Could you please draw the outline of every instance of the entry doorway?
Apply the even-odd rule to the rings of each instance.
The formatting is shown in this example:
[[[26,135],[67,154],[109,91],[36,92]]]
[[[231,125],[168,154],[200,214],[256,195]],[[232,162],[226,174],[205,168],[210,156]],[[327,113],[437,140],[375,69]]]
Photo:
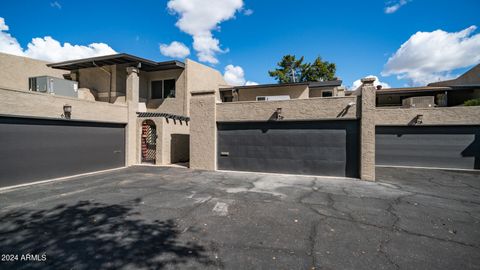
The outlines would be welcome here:
[[[146,120],[142,122],[141,148],[141,159],[142,163],[148,163],[155,164],[156,160],[156,142],[157,136],[156,127],[155,123],[151,120]]]

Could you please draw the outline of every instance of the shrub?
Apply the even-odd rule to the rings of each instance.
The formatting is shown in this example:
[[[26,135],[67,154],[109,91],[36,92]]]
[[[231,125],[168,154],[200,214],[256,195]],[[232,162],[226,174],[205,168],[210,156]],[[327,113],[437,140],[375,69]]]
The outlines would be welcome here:
[[[465,101],[464,104],[466,106],[480,106],[480,98],[476,98],[478,99],[473,99]]]

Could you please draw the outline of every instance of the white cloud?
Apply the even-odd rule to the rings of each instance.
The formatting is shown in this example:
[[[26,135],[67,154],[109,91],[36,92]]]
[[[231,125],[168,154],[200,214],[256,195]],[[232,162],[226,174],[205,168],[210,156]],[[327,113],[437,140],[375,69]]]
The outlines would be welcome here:
[[[225,80],[228,84],[237,86],[241,85],[245,85],[246,82],[243,68],[239,66],[228,65],[225,67],[224,78]]]
[[[395,0],[387,2],[387,6],[385,8],[385,12],[386,14],[390,14],[394,13],[403,6],[407,4],[409,2],[406,0]]]
[[[410,85],[421,85],[440,80],[448,79],[455,77],[451,73],[456,69],[467,67],[476,64],[480,62],[480,34],[472,34],[476,30],[476,26],[471,26],[459,32],[446,32],[442,30],[438,30],[431,32],[418,32],[411,36],[388,60],[382,72],[382,76],[397,75],[397,79],[407,79]]]
[[[17,55],[23,55],[23,51],[17,40],[8,33],[9,27],[5,22],[4,18],[0,18],[0,52],[2,52]]]
[[[243,12],[243,13],[245,16],[249,16],[253,14],[255,12],[251,9],[245,9]]]
[[[183,58],[187,57],[190,53],[190,51],[188,47],[184,44],[180,42],[174,41],[172,43],[168,44],[160,44],[160,50],[161,54],[168,57],[177,58]]]
[[[63,45],[58,41],[49,36],[41,38],[33,38],[31,42],[27,44],[27,49],[25,50],[21,47],[17,40],[8,33],[9,27],[5,23],[4,18],[0,18],[0,52],[18,55],[42,60],[54,62],[105,55],[114,54],[116,53],[111,47],[104,43],[93,43],[86,46],[82,45],[73,45],[69,43],[64,43]]]
[[[57,1],[53,1],[55,2],[51,2],[50,5],[51,7],[60,9],[62,8],[61,4]]]
[[[243,68],[239,66],[229,65],[228,64],[225,68],[224,77],[225,81],[230,85],[238,86],[249,85],[258,85],[258,83],[251,81],[247,81],[245,78],[245,74]]]
[[[104,43],[93,43],[86,46],[80,45],[73,45],[69,43],[64,43],[63,45],[58,41],[49,36],[42,38],[33,38],[31,42],[27,46],[27,50],[24,50],[25,56],[37,59],[53,62],[75,59],[85,58],[112,54],[116,53],[111,47]]]
[[[374,84],[375,88],[376,87],[381,84],[382,88],[390,88],[390,85],[384,82],[381,82],[378,77],[373,75],[365,76],[368,78],[373,78],[375,79]],[[350,90],[355,90],[359,88],[362,84],[361,79],[357,79],[359,80],[354,81]]]
[[[219,40],[213,37],[212,30],[219,30],[219,24],[224,21],[234,18],[236,12],[241,10],[243,6],[243,0],[170,0],[167,5],[169,11],[174,14],[178,14],[179,18],[176,25],[179,29],[193,37],[193,48],[197,51],[197,55],[200,61],[215,64],[219,63],[216,54],[226,52],[226,50],[221,49]]]

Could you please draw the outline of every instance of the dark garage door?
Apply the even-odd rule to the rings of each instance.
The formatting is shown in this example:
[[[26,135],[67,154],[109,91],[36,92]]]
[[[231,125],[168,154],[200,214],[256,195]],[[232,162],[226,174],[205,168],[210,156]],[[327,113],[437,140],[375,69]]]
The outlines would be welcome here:
[[[433,167],[444,168],[473,169],[480,169],[480,126],[405,126],[401,127],[376,127],[376,165],[399,166]]]
[[[125,166],[125,126],[120,124],[95,123],[87,122],[20,118],[0,117],[0,186],[9,186],[41,180]]]
[[[302,174],[358,177],[358,121],[323,121],[321,122],[281,122],[247,123],[218,123],[218,168],[224,170],[230,170]]]

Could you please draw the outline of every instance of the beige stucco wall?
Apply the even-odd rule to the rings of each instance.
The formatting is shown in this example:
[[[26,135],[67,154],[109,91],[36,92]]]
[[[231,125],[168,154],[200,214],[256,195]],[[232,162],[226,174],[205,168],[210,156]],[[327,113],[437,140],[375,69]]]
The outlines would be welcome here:
[[[189,160],[189,122],[170,119],[166,119],[162,117],[155,117],[151,118],[145,117],[139,117],[137,120],[137,162],[141,163],[141,132],[142,123],[147,120],[153,121],[155,124],[157,133],[156,148],[156,156],[155,165],[167,165],[179,162],[184,162]],[[181,140],[177,139],[181,136]]]
[[[376,88],[374,85],[374,79],[370,78],[362,79],[361,94],[361,103],[360,107],[361,111],[360,130],[360,179],[368,181],[375,181],[375,121],[376,109],[375,104],[376,92]]]
[[[100,100],[108,100],[108,93],[110,89],[110,77],[108,73],[104,71],[99,68],[87,68],[78,70],[78,77],[79,87],[83,88],[87,88],[96,93]],[[112,73],[112,66],[105,66],[104,69]]]
[[[48,62],[3,53],[0,53],[0,87],[10,89],[28,91],[28,78],[38,76],[51,76],[61,78],[68,72],[47,67]]]
[[[125,103],[127,71],[125,65],[110,65],[112,66],[107,66],[82,69],[75,71],[80,88],[88,88],[95,95],[97,100],[106,102],[117,103]]]
[[[160,149],[157,147],[161,152],[161,158],[160,163],[156,164],[169,164],[179,162],[184,162],[189,160],[189,142],[188,137],[190,129],[188,123],[189,122],[162,118],[162,131],[161,135],[162,141]]]
[[[308,85],[289,85],[291,86],[279,87],[252,88],[240,89],[238,91],[238,101],[256,101],[256,96],[271,96],[286,95],[290,96],[290,99],[309,99],[309,92]]]
[[[126,95],[127,113],[128,123],[126,129],[126,160],[128,166],[133,165],[138,163],[138,156],[137,147],[139,143],[137,135],[137,131],[139,128],[137,124],[137,117],[139,94],[139,70],[136,68],[130,67],[126,69],[127,73],[126,88]]]
[[[317,87],[319,88],[315,88],[309,89],[309,97],[311,98],[318,97],[322,97],[322,92],[327,91],[331,91],[333,96],[337,96],[336,95],[335,87]]]
[[[212,91],[196,92],[192,92],[190,111],[190,168],[194,169],[215,170],[216,168],[216,138],[217,134],[216,121],[216,100],[215,91],[211,90]]]
[[[186,115],[186,102],[187,98],[185,70],[181,69],[177,69],[171,70],[149,72],[140,72],[140,102],[146,102],[147,111],[152,112],[158,112],[169,113],[177,115]],[[176,79],[176,85],[175,98],[157,99],[151,99],[151,82],[158,80],[167,80],[170,79]]]
[[[480,125],[480,106],[473,106],[471,107],[448,107],[426,108],[396,108],[376,109],[375,120],[375,125],[407,125],[419,115],[423,115],[422,125]]]
[[[220,101],[219,86],[226,86],[226,83],[221,73],[218,71],[212,68],[196,62],[187,58],[185,62],[186,70],[186,82],[188,94],[197,91],[214,90],[215,94],[217,100]],[[189,94],[187,96],[187,114],[190,110],[189,108],[191,101],[190,102],[191,95]]]
[[[101,102],[90,101],[67,97],[55,96],[49,94],[33,92],[28,92],[16,90],[12,90],[0,89],[0,114],[9,115],[25,116],[51,118],[61,118],[63,114],[63,106],[67,104],[72,106],[72,113],[71,118],[75,120],[99,121],[110,122],[127,123],[127,107],[123,105],[110,104]]]
[[[266,121],[270,119],[277,108],[282,108],[282,114],[285,120],[311,120],[334,119],[357,119],[357,108],[355,104],[349,108],[348,103],[357,103],[357,97],[332,97],[330,98],[321,98],[303,99],[280,101],[246,102],[217,103],[217,107],[216,118],[218,122]]]

